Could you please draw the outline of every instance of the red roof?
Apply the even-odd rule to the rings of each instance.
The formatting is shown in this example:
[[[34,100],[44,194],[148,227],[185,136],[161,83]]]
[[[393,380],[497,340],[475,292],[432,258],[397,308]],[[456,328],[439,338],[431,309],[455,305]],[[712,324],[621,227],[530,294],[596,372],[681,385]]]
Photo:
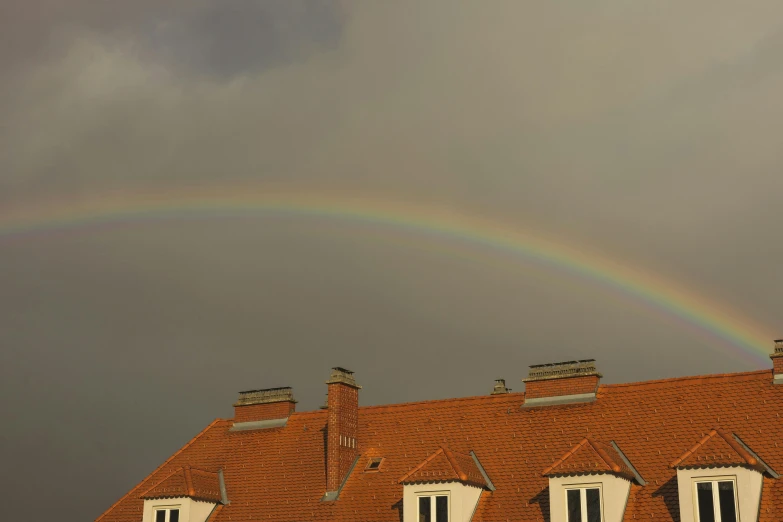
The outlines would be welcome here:
[[[562,456],[550,466],[543,471],[543,476],[555,476],[574,475],[594,473],[608,473],[623,476],[630,480],[635,478],[635,474],[626,464],[614,447],[585,438]]]
[[[481,487],[487,487],[487,483],[473,458],[469,455],[454,452],[443,446],[417,466],[403,476],[399,481],[402,484],[431,483],[456,481]]]
[[[217,420],[97,519],[103,522],[140,522],[143,502],[140,495],[186,464],[213,473],[223,469],[229,503],[213,514],[211,522],[225,522],[248,519],[343,521],[400,521],[403,487],[398,480],[446,445],[454,452],[466,455],[473,450],[496,490],[483,492],[473,521],[549,521],[548,478],[541,474],[587,437],[594,441],[615,441],[646,482],[645,486],[632,483],[624,521],[647,519],[670,521],[679,519],[676,472],[670,465],[716,426],[735,435],[774,471],[783,471],[783,452],[779,446],[783,440],[783,385],[774,385],[771,370],[599,386],[595,402],[523,409],[524,394],[519,393],[359,408],[357,445],[364,463],[369,455],[385,457],[380,471],[365,472],[362,465],[354,468],[336,501],[321,502],[325,489],[324,429],[327,422],[327,411],[294,412],[284,427],[263,430],[230,432],[231,420]],[[783,481],[764,476],[759,522],[783,521]]]
[[[671,464],[672,468],[694,468],[728,466],[746,466],[754,468],[760,468],[760,462],[747,451],[730,435],[720,429],[713,429],[696,444]]]
[[[143,499],[189,497],[193,499],[217,502],[221,500],[219,479],[217,473],[196,469],[192,469],[189,465],[178,469],[152,486],[139,496]]]

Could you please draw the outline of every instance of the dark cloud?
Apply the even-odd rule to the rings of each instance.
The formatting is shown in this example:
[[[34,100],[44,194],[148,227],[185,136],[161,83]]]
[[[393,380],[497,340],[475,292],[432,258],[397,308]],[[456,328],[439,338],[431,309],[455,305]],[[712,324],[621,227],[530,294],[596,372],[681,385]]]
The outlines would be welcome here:
[[[636,3],[611,1],[528,4],[517,2],[269,2],[190,0],[111,2],[37,0],[0,3],[0,121],[0,209],[29,206],[42,199],[159,189],[175,193],[203,182],[231,187],[247,182],[306,191],[351,191],[372,199],[425,201],[555,237],[680,283],[775,332],[783,328],[783,243],[779,242],[783,122],[780,5],[776,0]],[[242,219],[176,220],[0,240],[0,413],[10,426],[0,434],[0,457],[13,471],[0,477],[0,488],[14,499],[8,517],[24,519],[44,467],[59,487],[39,515],[84,521],[100,512],[215,416],[228,416],[235,391],[246,388],[292,384],[304,410],[321,404],[328,367],[338,363],[356,370],[365,404],[487,393],[498,375],[519,389],[526,365],[575,357],[595,357],[609,382],[758,367],[708,337],[616,292],[507,254],[373,227],[302,219],[247,217]]]

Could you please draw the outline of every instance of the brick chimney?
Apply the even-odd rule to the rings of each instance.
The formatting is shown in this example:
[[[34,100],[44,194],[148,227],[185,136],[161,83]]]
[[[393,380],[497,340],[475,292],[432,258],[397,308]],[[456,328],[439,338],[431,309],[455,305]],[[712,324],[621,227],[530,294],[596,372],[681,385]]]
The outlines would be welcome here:
[[[295,402],[291,387],[281,387],[258,390],[240,391],[238,400],[234,405],[234,429],[247,429],[282,426],[290,415],[295,411]]]
[[[356,384],[352,371],[338,367],[332,369],[330,378],[326,383],[328,387],[327,401],[328,419],[327,425],[326,492],[325,500],[335,500],[342,483],[354,464],[358,453],[358,443],[356,439],[358,428],[358,392],[361,387]]]
[[[779,339],[774,341],[775,344],[774,349],[774,353],[770,357],[773,362],[773,370],[774,378],[773,382],[776,384],[783,384],[783,339]]]
[[[528,378],[522,380],[525,384],[525,402],[523,407],[529,407],[586,402],[594,401],[601,376],[596,368],[594,359],[571,361],[530,366]]]

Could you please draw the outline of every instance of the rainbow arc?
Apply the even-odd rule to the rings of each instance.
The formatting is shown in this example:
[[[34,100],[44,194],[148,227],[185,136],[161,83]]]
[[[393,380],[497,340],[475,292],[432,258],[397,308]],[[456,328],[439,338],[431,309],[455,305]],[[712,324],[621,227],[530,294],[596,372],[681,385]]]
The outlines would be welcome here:
[[[192,216],[296,216],[339,222],[369,224],[405,232],[410,237],[424,236],[458,244],[459,248],[488,249],[523,258],[586,280],[644,303],[662,313],[685,322],[721,341],[739,355],[757,365],[767,366],[773,334],[728,306],[703,297],[681,284],[597,253],[502,223],[432,205],[421,205],[409,202],[391,202],[366,197],[323,193],[286,192],[248,187],[236,187],[231,190],[210,188],[186,191],[157,191],[150,193],[102,194],[80,199],[32,204],[0,212],[0,241],[10,238],[72,230],[84,230],[127,223],[162,221]]]

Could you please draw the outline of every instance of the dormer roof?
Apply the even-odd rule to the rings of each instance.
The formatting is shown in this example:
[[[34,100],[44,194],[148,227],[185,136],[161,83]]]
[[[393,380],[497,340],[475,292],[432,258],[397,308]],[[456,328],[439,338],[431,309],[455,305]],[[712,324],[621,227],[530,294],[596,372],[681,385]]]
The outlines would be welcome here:
[[[588,438],[584,438],[541,473],[545,476],[561,476],[604,473],[619,475],[633,481],[638,475],[626,464],[626,460],[615,447],[592,440]]]
[[[400,484],[459,482],[485,488],[489,487],[473,456],[450,451],[447,446],[443,446],[398,480]]]
[[[178,469],[142,493],[140,497],[144,499],[189,497],[193,499],[214,502],[220,502],[222,498],[219,478],[219,474],[186,466]]]
[[[765,469],[760,460],[735,439],[734,435],[717,428],[711,430],[698,442],[677,459],[671,463],[670,467],[679,469],[692,468],[703,468],[733,466],[743,466],[764,471]]]

